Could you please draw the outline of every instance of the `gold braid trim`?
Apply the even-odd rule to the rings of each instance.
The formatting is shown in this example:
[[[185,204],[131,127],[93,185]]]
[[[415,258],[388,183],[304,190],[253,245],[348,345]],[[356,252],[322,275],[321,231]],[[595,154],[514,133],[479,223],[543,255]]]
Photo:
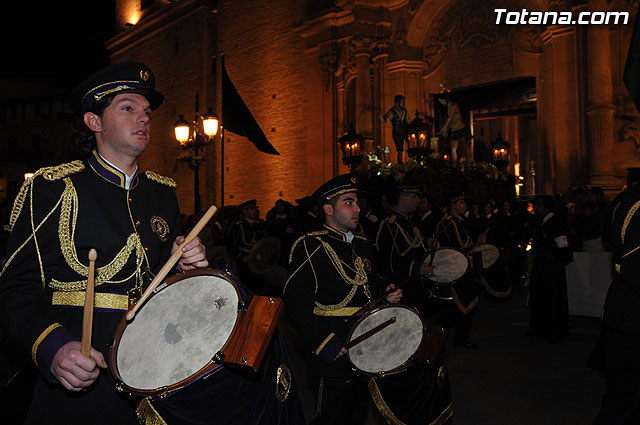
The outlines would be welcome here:
[[[128,296],[124,294],[118,294],[97,292],[99,293],[95,293],[94,308],[100,308],[118,310],[127,310],[129,306],[128,303]],[[55,291],[52,295],[52,305],[65,306],[74,306],[81,307],[85,305],[85,301],[86,291],[71,291],[67,292]]]
[[[622,244],[624,244],[625,236],[627,228],[631,220],[638,208],[640,208],[640,201],[637,201],[629,210],[627,214],[623,223],[621,234],[621,240]]]
[[[83,265],[78,258],[74,242],[74,236],[78,213],[78,202],[77,193],[70,179],[65,177],[66,187],[62,197],[62,203],[59,224],[59,238],[62,253],[69,267],[82,277],[88,277],[88,266]],[[134,233],[128,237],[125,245],[110,263],[96,270],[95,286],[105,283],[119,283],[128,280],[135,275],[142,262],[144,249],[138,235]],[[76,291],[86,289],[86,279],[72,282],[61,282],[54,279],[48,285],[54,289],[65,291]],[[109,281],[115,274],[122,270],[134,250],[136,254],[136,271],[126,278],[119,281]]]
[[[313,314],[319,316],[328,316],[343,317],[350,316],[357,312],[362,307],[346,307],[335,310],[328,311],[326,310],[322,310],[317,307],[313,308]]]
[[[35,175],[32,177],[27,179],[22,186],[19,192],[14,201],[13,207],[10,215],[9,224],[9,230],[11,231],[21,212],[28,192],[32,186],[33,180],[36,176]]]
[[[375,378],[370,378],[368,385],[369,390],[373,400],[376,406],[389,425],[406,425],[401,421],[400,421],[390,409],[379,390]]]
[[[460,300],[455,289],[453,287],[451,291],[454,302],[461,312],[466,315],[477,306],[479,301],[477,296],[474,298],[468,306],[464,306]]]
[[[167,425],[166,421],[165,421],[153,406],[150,401],[150,397],[145,397],[138,405],[136,409],[136,414],[139,420],[142,425]]]
[[[462,249],[467,249],[473,245],[473,242],[468,234],[467,235],[467,241],[463,242],[460,234],[458,229],[457,222],[454,222],[455,219],[451,216],[450,216],[446,219],[452,222],[451,224],[456,235],[456,237]]]
[[[35,233],[39,230],[58,207],[63,199],[61,197],[56,204],[40,223],[33,229],[32,227],[32,233],[17,249],[4,263],[1,268],[0,275],[5,272],[6,269],[12,261],[18,254],[27,244],[32,239],[34,238]],[[40,255],[36,244],[36,251],[40,262]],[[43,285],[44,283],[44,277],[43,279]]]
[[[12,230],[15,223],[23,208],[27,193],[32,186],[35,178],[41,174],[47,181],[55,181],[72,174],[82,171],[85,167],[82,161],[74,161],[69,163],[61,164],[57,166],[47,167],[39,169],[32,177],[27,179],[23,184],[14,202],[9,221],[9,230]]]
[[[451,402],[441,413],[438,418],[429,424],[430,425],[444,425],[453,415],[453,407]]]
[[[512,288],[509,288],[508,290],[500,292],[493,289],[488,282],[483,274],[480,274],[479,279],[482,284],[489,294],[496,297],[506,297],[510,295],[512,291]]]
[[[316,356],[317,355],[323,350],[326,345],[335,335],[332,331],[318,347],[315,352]]]
[[[389,425],[405,425],[405,423],[398,419],[386,403],[378,388],[376,380],[374,378],[370,378],[368,385],[369,391],[376,406]],[[453,407],[451,402],[440,414],[437,418],[428,425],[444,425],[453,415]]]
[[[171,178],[160,175],[151,171],[145,171],[144,174],[146,175],[148,179],[164,185],[168,186],[172,188],[176,188],[177,186],[176,182]]]
[[[71,162],[62,164],[55,166],[43,168],[37,171],[36,175],[40,173],[43,175],[43,178],[49,181],[55,181],[59,180],[68,176],[79,172],[85,169],[85,166],[83,162],[78,160]]]
[[[31,353],[34,364],[37,366],[36,354],[39,346],[42,341],[55,329],[62,326],[60,323],[54,323],[45,329],[39,336],[33,344]]]
[[[399,232],[403,238],[407,245],[407,247],[403,252],[399,253],[400,256],[404,256],[412,249],[420,247],[424,248],[423,243],[423,237],[420,232],[418,228],[414,227],[413,229],[414,235],[411,239],[408,232],[403,229],[399,224],[396,224]]]
[[[351,290],[344,300],[337,304],[333,305],[323,305],[316,301],[315,303],[316,307],[322,310],[337,310],[346,306],[355,294],[359,286],[365,285],[368,281],[368,277],[365,271],[364,262],[360,257],[356,257],[354,265],[355,267],[355,275],[353,279],[349,277],[343,267],[343,263],[339,258],[337,254],[328,243],[324,242],[321,238],[314,236],[321,244],[336,270],[347,284],[353,285]]]

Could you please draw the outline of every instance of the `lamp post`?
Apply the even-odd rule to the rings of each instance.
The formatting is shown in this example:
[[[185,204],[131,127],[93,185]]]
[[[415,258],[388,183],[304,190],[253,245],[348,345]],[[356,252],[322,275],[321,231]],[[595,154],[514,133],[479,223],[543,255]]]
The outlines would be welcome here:
[[[506,141],[501,138],[500,133],[494,142],[490,143],[490,149],[492,157],[492,163],[500,170],[504,170],[509,165],[510,155],[510,144]]]
[[[418,110],[416,111],[415,118],[407,125],[407,151],[408,155],[419,163],[423,161],[427,158],[430,152],[429,140],[429,126],[424,120],[420,118]]]
[[[212,111],[210,107],[204,115],[199,115],[199,96],[196,92],[195,101],[195,111],[194,120],[190,123],[186,121],[183,115],[180,115],[178,120],[174,123],[175,137],[180,144],[183,151],[178,159],[188,163],[189,167],[194,171],[194,209],[196,215],[200,210],[199,177],[199,168],[204,159],[201,154],[205,147],[209,145],[213,142],[213,137],[217,134],[219,121],[215,114]]]
[[[351,128],[339,138],[338,143],[342,151],[343,155],[342,159],[344,164],[349,167],[351,173],[354,173],[356,168],[362,163],[363,158],[361,154],[362,144],[364,140],[360,133],[356,133],[354,129]]]

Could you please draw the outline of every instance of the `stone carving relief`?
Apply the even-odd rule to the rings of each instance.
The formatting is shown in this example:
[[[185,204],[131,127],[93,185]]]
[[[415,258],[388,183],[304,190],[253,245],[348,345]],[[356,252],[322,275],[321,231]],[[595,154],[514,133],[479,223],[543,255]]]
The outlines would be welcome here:
[[[542,52],[542,46],[540,35],[543,29],[541,25],[487,25],[488,22],[495,22],[496,16],[494,10],[500,8],[511,10],[531,9],[530,3],[525,0],[496,0],[488,2],[484,0],[454,0],[451,5],[441,16],[434,20],[435,24],[423,47],[423,56],[429,71],[435,69],[441,62],[448,51],[455,46],[462,51],[493,44],[500,40],[512,40],[518,47],[531,52]]]

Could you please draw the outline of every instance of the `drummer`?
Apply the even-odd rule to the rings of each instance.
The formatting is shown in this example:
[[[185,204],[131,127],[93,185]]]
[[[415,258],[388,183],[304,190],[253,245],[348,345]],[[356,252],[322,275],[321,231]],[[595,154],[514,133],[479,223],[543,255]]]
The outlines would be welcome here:
[[[26,422],[30,424],[122,424],[137,423],[134,407],[114,390],[114,381],[106,365],[107,348],[117,324],[128,306],[128,293],[149,283],[151,273],[158,271],[183,240],[180,234],[180,217],[173,180],[139,168],[138,159],[149,144],[151,111],[162,105],[163,97],[156,89],[153,72],[146,65],[135,62],[123,62],[111,66],[89,77],[71,95],[70,102],[81,118],[81,128],[77,128],[75,144],[87,159],[41,169],[25,182],[16,199],[10,220],[11,230],[7,252],[14,253],[7,261],[0,278],[0,313],[1,325],[26,355],[30,355],[39,372]],[[97,249],[95,308],[92,347],[88,358],[80,353],[85,289],[88,273],[88,253],[91,248]],[[205,248],[197,237],[183,248],[179,268],[183,270],[207,266]]]
[[[267,295],[262,279],[260,276],[252,272],[248,265],[249,255],[255,243],[265,236],[265,223],[259,216],[259,210],[256,199],[252,199],[240,204],[239,208],[241,216],[229,228],[227,236],[227,247],[229,254],[235,260],[237,269],[240,279],[254,294]]]
[[[346,356],[345,344],[350,324],[345,323],[344,318],[353,314],[381,292],[382,286],[372,262],[372,256],[365,239],[352,233],[358,226],[359,210],[355,176],[341,175],[324,184],[312,195],[324,212],[325,217],[323,230],[308,233],[297,240],[293,245],[290,256],[290,273],[284,289],[285,305],[294,326],[308,348],[307,367],[311,385],[317,398],[316,423],[327,424],[363,424],[367,416],[367,403],[368,397],[366,384],[357,379]],[[397,288],[385,298],[390,302],[399,302],[403,292]],[[386,290],[393,290],[395,285],[387,285]]]
[[[407,281],[411,283],[405,287],[404,292],[406,302],[417,307],[425,317],[428,313],[428,307],[426,303],[428,296],[420,282],[420,276],[428,277],[433,274],[434,268],[423,261],[428,253],[425,238],[409,217],[416,211],[418,205],[420,192],[417,186],[400,183],[396,183],[388,194],[388,198],[391,205],[391,215],[381,222],[377,231],[376,244],[379,260],[378,265],[388,280],[398,282]]]
[[[474,277],[469,269],[455,284],[452,290],[453,300],[441,302],[439,308],[439,320],[443,326],[448,327],[455,326],[454,341],[454,346],[475,349],[478,345],[469,341],[472,323],[472,318],[478,303],[478,296]],[[467,206],[464,193],[457,193],[449,198],[449,212],[436,227],[436,237],[441,247],[447,247],[459,249],[466,254],[477,244],[486,243],[486,237],[483,233],[477,237],[477,241],[473,240],[465,224],[465,215]]]

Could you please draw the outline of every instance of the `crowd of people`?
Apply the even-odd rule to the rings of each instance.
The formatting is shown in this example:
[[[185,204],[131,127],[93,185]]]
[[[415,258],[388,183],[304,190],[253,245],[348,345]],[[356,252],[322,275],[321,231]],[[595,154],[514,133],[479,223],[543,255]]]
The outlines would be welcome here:
[[[432,199],[428,184],[394,180],[378,191],[366,190],[359,176],[347,173],[327,181],[312,194],[291,202],[279,199],[262,220],[256,199],[223,209],[192,241],[184,238],[202,217],[180,215],[172,179],[139,169],[137,161],[149,143],[149,116],[163,101],[149,68],[135,61],[113,65],[85,80],[71,98],[84,123],[75,140],[86,155],[85,160],[41,169],[25,183],[3,225],[0,285],[0,321],[4,346],[31,359],[38,372],[26,423],[165,423],[161,414],[175,408],[180,396],[163,403],[164,396],[133,406],[132,399],[116,391],[117,381],[107,365],[107,347],[122,316],[168,260],[176,259],[174,271],[182,273],[207,267],[227,271],[237,284],[243,306],[253,295],[282,296],[290,321],[305,345],[308,383],[317,400],[314,424],[363,424],[371,401],[389,423],[446,423],[454,415],[448,375],[442,351],[447,335],[451,330],[454,348],[476,350],[482,342],[472,340],[473,317],[483,297],[508,298],[515,284],[528,287],[531,316],[529,333],[555,343],[567,337],[569,322],[565,269],[575,251],[613,251],[616,275],[607,304],[616,308],[605,314],[605,331],[601,340],[605,357],[599,365],[607,378],[607,393],[603,401],[602,424],[616,411],[631,404],[638,388],[637,377],[623,377],[613,358],[635,359],[624,351],[638,352],[630,313],[635,266],[626,259],[636,252],[633,214],[638,207],[637,180],[630,179],[630,189],[608,205],[601,189],[577,189],[562,197],[540,196],[527,199],[475,199],[462,192],[449,193],[446,199]],[[297,424],[304,422],[294,376],[289,368],[286,352],[276,332],[257,379],[233,371],[219,372],[203,393],[248,395],[249,404],[228,423]],[[97,249],[94,337],[86,351],[82,306],[91,273],[86,258],[92,247]],[[410,346],[404,335],[414,335],[415,350],[391,365],[391,345]],[[235,400],[230,395],[198,407],[201,416]],[[355,366],[352,356],[367,355],[371,366]],[[168,327],[164,334],[170,344],[181,335]],[[393,307],[393,316],[385,321],[383,311]],[[188,412],[195,424],[203,419],[195,412]],[[364,343],[382,337],[378,344]],[[371,318],[375,325],[362,325]]]

